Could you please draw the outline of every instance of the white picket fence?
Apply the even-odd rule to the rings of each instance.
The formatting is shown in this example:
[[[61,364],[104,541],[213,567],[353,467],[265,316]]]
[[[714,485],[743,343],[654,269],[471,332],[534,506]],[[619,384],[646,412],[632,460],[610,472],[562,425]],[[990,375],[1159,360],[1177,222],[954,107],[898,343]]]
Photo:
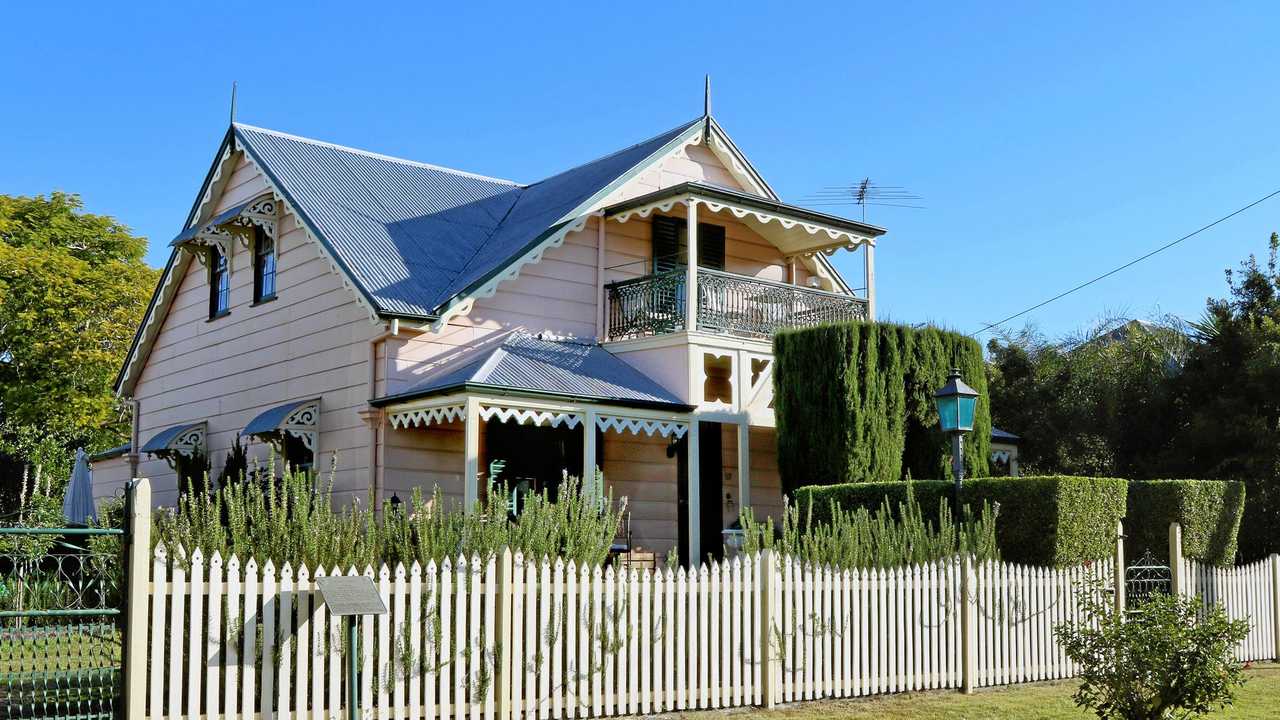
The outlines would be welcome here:
[[[1077,591],[1089,571],[1110,579],[1110,564],[1055,570],[991,563],[974,566],[957,559],[888,570],[832,570],[764,554],[703,566],[696,570],[618,570],[505,554],[495,558],[462,558],[435,564],[363,569],[375,581],[390,614],[361,619],[359,698],[366,716],[381,718],[575,718],[700,709],[1070,677],[1075,671],[1053,639],[1052,627],[1078,615]],[[158,547],[152,562],[147,703],[149,717],[332,718],[345,716],[345,636],[339,619],[328,613],[313,580],[340,570],[293,567],[182,553],[180,562]]]
[[[1053,570],[956,558],[907,568],[838,571],[764,553],[689,570],[619,570],[510,555],[364,570],[375,581],[389,614],[363,618],[359,630],[360,704],[364,717],[388,720],[593,717],[727,707],[938,688],[964,688],[1068,677],[1077,671],[1054,640],[1053,627],[1080,616],[1083,592],[1119,592],[1107,600],[1124,604],[1123,553],[1117,547],[1116,560]],[[345,717],[345,643],[341,620],[327,611],[314,579],[357,569],[310,569],[178,551],[173,558],[160,546],[150,557],[149,488],[144,481],[133,489],[124,665],[127,718],[290,718],[309,720]],[[1231,617],[1249,620],[1252,632],[1236,649],[1241,661],[1280,657],[1280,555],[1236,569],[1205,566],[1182,557],[1180,528],[1170,528],[1172,590],[1224,606]]]
[[[1187,579],[1181,591],[1190,596],[1199,596],[1205,607],[1220,605],[1231,619],[1250,621],[1250,634],[1235,647],[1236,660],[1243,661],[1270,660],[1277,656],[1276,613],[1276,593],[1274,572],[1275,556],[1246,565],[1227,568],[1203,564],[1189,559],[1182,559],[1182,577]]]

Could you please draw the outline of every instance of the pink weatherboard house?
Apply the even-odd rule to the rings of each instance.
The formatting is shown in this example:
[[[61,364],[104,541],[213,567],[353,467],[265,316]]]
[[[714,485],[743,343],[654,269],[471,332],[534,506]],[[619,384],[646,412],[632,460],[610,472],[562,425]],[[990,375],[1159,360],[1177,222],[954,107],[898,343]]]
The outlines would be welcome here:
[[[131,474],[151,478],[158,504],[174,504],[179,493],[175,463],[183,457],[206,456],[216,476],[238,434],[252,456],[265,459],[271,446],[293,463],[325,470],[336,461],[335,500],[401,497],[437,486],[460,503],[475,500],[492,474],[513,490],[554,488],[564,473],[593,477],[598,469],[614,495],[629,498],[631,544],[660,554],[677,547],[686,559],[720,547],[720,534],[747,505],[763,516],[781,508],[775,449],[771,335],[781,328],[875,316],[873,249],[881,228],[783,203],[710,114],[654,137],[532,184],[490,178],[238,124],[227,131],[171,255],[117,382],[118,393],[136,403],[133,443],[95,457],[93,475],[97,497],[112,495]],[[826,258],[843,248],[862,252],[866,272],[856,293]]]

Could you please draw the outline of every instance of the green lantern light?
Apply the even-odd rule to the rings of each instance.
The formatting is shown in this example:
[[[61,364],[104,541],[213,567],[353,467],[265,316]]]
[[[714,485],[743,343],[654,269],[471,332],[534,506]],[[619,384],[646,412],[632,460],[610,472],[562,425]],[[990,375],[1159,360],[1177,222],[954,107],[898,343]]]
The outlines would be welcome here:
[[[959,369],[953,369],[949,375],[947,383],[935,393],[935,400],[940,420],[940,426],[944,433],[964,433],[972,431],[974,422],[978,393],[962,381]]]

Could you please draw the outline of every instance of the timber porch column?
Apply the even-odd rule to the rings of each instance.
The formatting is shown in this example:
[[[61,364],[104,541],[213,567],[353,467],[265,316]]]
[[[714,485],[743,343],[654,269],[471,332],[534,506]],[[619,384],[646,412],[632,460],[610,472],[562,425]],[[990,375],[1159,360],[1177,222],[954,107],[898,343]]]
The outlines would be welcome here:
[[[604,497],[603,483],[597,486],[597,467],[596,463],[597,451],[597,410],[588,406],[583,416],[583,466],[581,482],[583,490],[595,493],[597,497]]]
[[[701,537],[700,494],[699,422],[696,415],[690,415],[687,432],[688,446],[686,466],[688,482],[686,510],[688,533],[689,567],[698,567],[702,553],[700,543]]]
[[[480,410],[480,403],[478,399],[473,397],[467,397],[465,403],[464,426],[464,475],[463,479],[464,509],[469,514],[475,511],[475,505],[478,500]]]

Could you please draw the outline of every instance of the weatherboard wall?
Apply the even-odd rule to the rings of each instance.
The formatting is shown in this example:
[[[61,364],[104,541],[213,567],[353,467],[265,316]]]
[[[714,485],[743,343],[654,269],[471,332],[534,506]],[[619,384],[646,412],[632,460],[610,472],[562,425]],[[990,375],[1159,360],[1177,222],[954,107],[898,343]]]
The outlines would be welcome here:
[[[318,467],[328,481],[330,463],[336,461],[334,492],[348,496],[364,496],[367,479],[369,430],[357,413],[368,405],[368,341],[380,330],[295,221],[288,213],[277,226],[277,299],[252,306],[253,276],[250,251],[237,244],[232,258],[230,314],[208,320],[208,274],[204,264],[188,260],[176,295],[142,371],[133,396],[141,402],[140,436],[144,442],[159,431],[180,423],[207,421],[207,445],[212,475],[217,475],[237,434],[257,413],[289,401],[321,396]],[[267,191],[267,184],[254,167],[241,160],[212,212],[218,212]],[[177,498],[176,475],[163,460],[143,455],[138,473],[152,479],[154,502],[171,506]],[[262,442],[249,442],[250,456],[265,463],[270,451]]]

